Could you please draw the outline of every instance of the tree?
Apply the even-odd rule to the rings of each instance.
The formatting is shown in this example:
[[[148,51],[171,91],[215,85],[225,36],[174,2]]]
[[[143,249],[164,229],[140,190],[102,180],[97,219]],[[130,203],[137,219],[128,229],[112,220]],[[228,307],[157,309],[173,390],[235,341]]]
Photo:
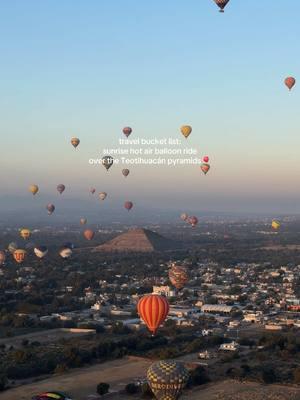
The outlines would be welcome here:
[[[97,386],[97,393],[101,396],[102,396],[108,393],[109,391],[110,385],[107,383],[99,383]]]
[[[126,385],[125,390],[127,394],[134,394],[138,392],[138,388],[137,385],[134,384],[134,383],[130,383]]]
[[[300,382],[300,367],[296,368],[293,372],[294,382],[295,384],[299,384]]]

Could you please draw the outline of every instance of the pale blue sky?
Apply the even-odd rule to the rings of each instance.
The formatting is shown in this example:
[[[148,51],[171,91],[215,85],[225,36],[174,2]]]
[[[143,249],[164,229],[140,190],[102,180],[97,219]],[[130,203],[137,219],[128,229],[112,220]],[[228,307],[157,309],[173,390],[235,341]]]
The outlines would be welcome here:
[[[224,14],[220,14],[213,0],[127,0],[25,0],[1,1],[0,32],[1,187],[4,194],[25,194],[29,183],[38,183],[45,194],[50,194],[59,182],[67,186],[66,196],[85,197],[87,187],[94,186],[126,201],[129,196],[138,204],[158,204],[168,208],[171,198],[174,208],[186,201],[187,207],[223,210],[235,209],[257,211],[267,208],[279,212],[300,212],[299,113],[299,85],[290,94],[282,83],[287,75],[300,76],[299,42],[300,32],[300,4],[298,0],[231,0]],[[103,147],[116,145],[124,125],[134,127],[132,137],[180,137],[179,127],[186,123],[193,125],[193,132],[188,141],[190,145],[211,156],[211,170],[205,178],[196,166],[168,169],[131,167],[132,173],[125,182],[118,167],[113,167],[107,175],[103,167],[89,167],[88,158],[100,156]],[[82,145],[74,152],[69,142],[72,136],[79,136]]]

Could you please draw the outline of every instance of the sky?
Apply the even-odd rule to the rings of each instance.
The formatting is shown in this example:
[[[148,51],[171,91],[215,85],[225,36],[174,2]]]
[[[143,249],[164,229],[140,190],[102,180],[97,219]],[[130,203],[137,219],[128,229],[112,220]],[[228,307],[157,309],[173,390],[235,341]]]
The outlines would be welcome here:
[[[41,198],[54,203],[58,195],[55,190],[57,184],[64,183],[67,188],[64,196],[70,205],[73,200],[85,202],[90,187],[107,192],[114,206],[131,199],[138,208],[152,208],[208,211],[300,213],[299,112],[299,86],[289,93],[283,82],[286,76],[300,76],[299,42],[300,32],[299,18],[300,4],[298,0],[264,1],[231,0],[222,15],[212,0],[153,0],[149,2],[138,0],[59,0],[9,0],[1,3],[0,26],[0,128],[1,145],[0,174],[2,209],[14,198],[29,202],[28,185],[34,183],[40,186]],[[131,165],[129,177],[124,178],[120,171],[127,166],[114,165],[107,174],[103,166],[89,164],[90,158],[102,158],[103,148],[117,149],[124,125],[134,128],[130,139],[172,138],[182,140],[178,148],[190,147],[196,149],[199,157],[209,154],[211,167],[207,177],[203,175],[198,164],[173,167]],[[187,141],[180,135],[180,126],[190,124],[194,130]],[[77,150],[72,149],[70,140],[74,135],[82,140]]]

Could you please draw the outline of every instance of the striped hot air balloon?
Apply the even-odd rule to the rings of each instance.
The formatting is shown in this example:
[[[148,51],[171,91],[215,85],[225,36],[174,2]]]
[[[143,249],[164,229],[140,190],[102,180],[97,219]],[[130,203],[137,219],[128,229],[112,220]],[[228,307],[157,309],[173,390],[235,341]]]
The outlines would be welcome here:
[[[189,279],[187,268],[183,266],[178,266],[174,264],[170,269],[169,272],[169,277],[170,281],[175,288],[180,290],[181,289],[185,286]]]
[[[168,314],[169,310],[169,304],[165,297],[159,295],[155,295],[151,294],[152,295],[146,295],[141,298],[138,303],[137,307],[138,313],[147,326],[154,336],[155,335],[159,327],[165,320]]]
[[[181,127],[181,132],[183,136],[187,139],[189,135],[190,135],[192,131],[192,127],[188,125],[185,125]]]
[[[24,261],[27,254],[27,252],[23,249],[18,249],[14,251],[13,256],[16,262],[20,264]]]
[[[292,89],[296,82],[296,79],[293,77],[287,77],[285,80],[285,84],[288,88],[290,90]]]
[[[229,1],[230,0],[214,0],[217,5],[220,9],[219,11],[223,13],[224,12],[224,8],[225,8]]]

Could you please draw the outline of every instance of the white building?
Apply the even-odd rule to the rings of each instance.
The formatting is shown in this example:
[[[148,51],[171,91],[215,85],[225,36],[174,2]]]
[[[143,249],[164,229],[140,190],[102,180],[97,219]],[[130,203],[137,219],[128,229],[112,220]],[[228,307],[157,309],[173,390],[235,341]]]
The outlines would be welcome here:
[[[162,295],[168,297],[175,297],[176,293],[170,286],[153,286],[153,292],[151,293],[158,295]]]

